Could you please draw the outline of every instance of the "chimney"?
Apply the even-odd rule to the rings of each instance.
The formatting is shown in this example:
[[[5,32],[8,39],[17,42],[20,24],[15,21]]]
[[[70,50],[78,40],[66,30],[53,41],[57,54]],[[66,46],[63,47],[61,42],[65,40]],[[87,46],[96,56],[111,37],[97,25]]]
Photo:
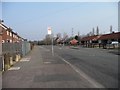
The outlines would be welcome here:
[[[3,23],[4,21],[0,19],[0,23]]]

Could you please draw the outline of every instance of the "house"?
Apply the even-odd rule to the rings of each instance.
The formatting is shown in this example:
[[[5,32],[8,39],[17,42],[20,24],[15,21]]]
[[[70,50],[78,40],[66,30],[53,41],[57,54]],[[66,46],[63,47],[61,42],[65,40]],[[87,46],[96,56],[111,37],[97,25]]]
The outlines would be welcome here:
[[[93,45],[96,41],[95,39],[99,36],[97,35],[92,35],[94,36],[89,36],[81,38],[81,44],[87,47],[92,47]]]
[[[74,39],[70,41],[70,44],[73,45],[78,45],[78,40]]]
[[[2,28],[1,24],[2,22],[0,20],[0,34],[2,37]]]
[[[8,42],[11,43],[20,42],[22,39],[21,38],[17,33],[13,32],[13,30],[2,23],[0,23],[0,25],[2,33],[2,43]]]
[[[0,19],[0,71],[2,71],[2,62],[3,64],[2,55],[2,29],[1,25],[2,21]]]
[[[0,70],[4,70],[2,71],[6,70],[16,62],[20,60],[20,58],[28,53],[31,49],[31,44],[27,41],[26,41],[10,28],[8,27],[0,20]]]
[[[114,33],[113,31],[113,33],[101,35],[97,40],[100,42],[105,43],[111,43],[113,41],[118,41],[120,44],[120,32]]]
[[[1,28],[2,32],[2,43],[8,42],[12,42],[12,36],[11,38],[12,34],[12,29],[7,27],[7,26],[2,23],[0,23],[0,26],[2,29]]]
[[[98,46],[100,47],[103,46],[101,47],[106,48],[106,45],[110,44],[114,41],[116,41],[120,43],[120,32],[115,32],[117,33],[114,32],[112,33],[100,35],[97,35],[84,37],[81,39],[81,43],[83,46],[90,47]]]
[[[4,29],[6,28],[2,25],[3,21],[1,19],[0,21],[0,57],[2,54],[2,41],[3,29]]]

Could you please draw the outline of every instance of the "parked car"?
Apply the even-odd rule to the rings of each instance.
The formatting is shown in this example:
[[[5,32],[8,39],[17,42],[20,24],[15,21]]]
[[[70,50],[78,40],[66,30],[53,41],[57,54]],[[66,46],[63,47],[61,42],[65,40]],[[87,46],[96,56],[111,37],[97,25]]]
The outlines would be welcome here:
[[[119,43],[118,41],[114,41],[112,42],[111,43],[111,44],[116,45],[120,44]]]
[[[113,41],[112,40],[111,45],[113,45],[113,46],[118,48],[120,44],[118,41]]]

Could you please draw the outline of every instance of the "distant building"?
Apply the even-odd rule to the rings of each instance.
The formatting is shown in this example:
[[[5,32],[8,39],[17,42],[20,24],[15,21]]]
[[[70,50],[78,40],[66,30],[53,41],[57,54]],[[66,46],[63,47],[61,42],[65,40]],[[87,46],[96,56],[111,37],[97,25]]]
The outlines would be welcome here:
[[[109,44],[114,41],[116,41],[120,43],[120,32],[115,32],[117,33],[113,33],[100,35],[89,36],[81,38],[81,44],[86,46],[87,47],[94,47],[94,45],[104,45],[102,46]]]
[[[74,39],[70,41],[70,44],[73,45],[78,45],[78,40]]]

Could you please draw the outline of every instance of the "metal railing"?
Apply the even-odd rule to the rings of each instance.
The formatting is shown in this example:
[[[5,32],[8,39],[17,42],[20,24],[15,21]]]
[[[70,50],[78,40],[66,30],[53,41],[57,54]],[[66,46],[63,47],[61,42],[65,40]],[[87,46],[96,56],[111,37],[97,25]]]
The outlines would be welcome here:
[[[20,58],[26,55],[31,49],[31,44],[29,42],[25,41],[18,43],[9,43],[7,42],[2,44],[2,55],[0,59],[0,65],[1,63],[0,68],[0,69],[7,70],[10,66],[14,64],[14,62],[18,62],[16,61],[20,60]]]

